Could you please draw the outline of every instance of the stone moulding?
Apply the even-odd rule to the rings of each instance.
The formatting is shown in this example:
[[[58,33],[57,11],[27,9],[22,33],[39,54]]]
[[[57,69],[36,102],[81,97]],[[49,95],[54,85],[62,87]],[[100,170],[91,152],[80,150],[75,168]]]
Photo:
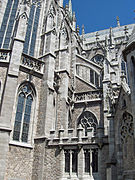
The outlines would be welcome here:
[[[5,63],[9,62],[9,58],[11,51],[12,50],[0,49],[0,62],[7,62]]]
[[[39,73],[43,74],[44,68],[44,62],[40,60],[24,54],[22,54],[21,65],[29,69]]]
[[[75,93],[75,101],[76,103],[85,101],[98,100],[102,100],[103,95],[101,91],[90,91],[86,92],[83,92]]]

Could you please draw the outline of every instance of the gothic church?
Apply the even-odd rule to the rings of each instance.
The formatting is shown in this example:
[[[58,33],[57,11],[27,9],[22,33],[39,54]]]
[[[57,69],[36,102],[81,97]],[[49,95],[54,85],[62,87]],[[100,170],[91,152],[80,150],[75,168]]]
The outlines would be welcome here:
[[[0,0],[0,180],[135,180],[135,31],[134,24],[130,24],[122,27],[117,17],[117,27],[95,32],[85,34],[83,26],[81,36],[77,25],[75,14],[72,10],[72,4],[71,0],[66,6],[63,6],[63,0]]]

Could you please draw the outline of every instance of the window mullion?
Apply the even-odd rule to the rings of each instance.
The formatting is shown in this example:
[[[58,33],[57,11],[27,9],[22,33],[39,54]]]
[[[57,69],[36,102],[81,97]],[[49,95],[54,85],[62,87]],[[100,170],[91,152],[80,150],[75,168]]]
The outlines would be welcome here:
[[[24,104],[23,109],[22,118],[21,125],[20,134],[19,141],[21,142],[22,141],[21,137],[22,137],[23,128],[24,118],[25,110],[27,97],[25,96]]]

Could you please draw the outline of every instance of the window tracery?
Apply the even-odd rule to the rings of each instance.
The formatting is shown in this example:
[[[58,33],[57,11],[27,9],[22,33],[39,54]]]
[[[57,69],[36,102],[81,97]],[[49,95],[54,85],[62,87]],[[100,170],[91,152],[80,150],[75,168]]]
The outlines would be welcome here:
[[[104,58],[105,57],[99,54],[98,54],[92,58],[91,61],[92,61],[102,66],[103,64]]]
[[[78,120],[78,127],[81,123],[82,126],[85,130],[85,136],[87,136],[88,129],[91,128],[92,129],[94,134],[93,135],[97,134],[96,133],[97,125],[98,125],[97,120],[94,114],[88,111],[84,111],[86,112],[83,112],[80,116]]]
[[[134,133],[133,124],[133,119],[132,115],[127,112],[126,111],[123,115],[121,124],[120,129],[120,134],[122,143],[126,143],[128,138],[129,137],[133,137]]]
[[[33,102],[34,98],[34,92],[32,87],[28,82],[27,84],[23,84],[19,90],[18,96],[18,100],[17,104],[15,120],[13,134],[13,140],[18,141],[24,142],[28,142],[28,138],[30,126],[31,115]]]

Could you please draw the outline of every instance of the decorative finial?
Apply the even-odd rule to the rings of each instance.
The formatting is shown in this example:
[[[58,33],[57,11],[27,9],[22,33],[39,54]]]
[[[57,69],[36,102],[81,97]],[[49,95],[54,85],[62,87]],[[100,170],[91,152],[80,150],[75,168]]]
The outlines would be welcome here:
[[[84,35],[85,34],[84,25],[82,25],[82,35]]]
[[[106,35],[105,37],[105,45],[107,48],[108,44],[108,39]]]
[[[128,41],[129,37],[128,36],[128,27],[126,26],[124,27],[125,37],[126,39],[124,40]]]
[[[117,26],[120,27],[120,23],[118,15],[116,19],[117,19]]]
[[[73,12],[73,21],[76,22],[76,19],[75,12]]]
[[[72,18],[73,24],[72,22],[74,32],[76,29],[76,19],[75,12],[73,12],[73,17]]]
[[[65,8],[66,12],[70,11],[69,10],[69,5],[67,4],[66,3]]]
[[[78,24],[77,27],[76,32],[79,34],[80,29]]]
[[[71,19],[73,14],[72,11],[72,2],[73,1],[69,0],[69,11],[70,17]]]
[[[110,41],[110,45],[114,44],[113,43],[113,38],[112,27],[110,27],[110,35],[109,33]]]
[[[96,41],[100,40],[99,39],[99,35],[97,31],[96,33]]]

